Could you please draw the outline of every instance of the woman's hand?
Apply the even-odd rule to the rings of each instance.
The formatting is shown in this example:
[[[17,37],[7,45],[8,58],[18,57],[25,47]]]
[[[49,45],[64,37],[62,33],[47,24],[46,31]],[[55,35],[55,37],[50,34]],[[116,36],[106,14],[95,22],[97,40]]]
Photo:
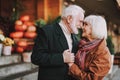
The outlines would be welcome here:
[[[68,63],[69,67],[70,67],[75,63]]]

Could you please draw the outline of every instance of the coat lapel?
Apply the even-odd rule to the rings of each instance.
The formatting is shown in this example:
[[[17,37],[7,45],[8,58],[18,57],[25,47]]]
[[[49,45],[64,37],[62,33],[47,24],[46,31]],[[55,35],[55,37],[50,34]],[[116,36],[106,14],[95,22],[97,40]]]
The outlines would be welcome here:
[[[79,43],[77,38],[75,34],[73,34],[71,35],[72,39],[72,42],[73,40],[72,45],[73,45],[72,50],[73,53],[76,53],[78,49],[78,43]]]
[[[68,46],[67,41],[63,32],[59,24],[57,22],[55,26],[56,28],[56,32],[57,36],[56,36],[58,40],[58,41],[60,44],[63,50],[68,49]]]
[[[95,51],[96,53],[97,48],[96,46],[96,48],[86,55],[86,63],[85,67],[88,67],[94,59],[96,56]]]

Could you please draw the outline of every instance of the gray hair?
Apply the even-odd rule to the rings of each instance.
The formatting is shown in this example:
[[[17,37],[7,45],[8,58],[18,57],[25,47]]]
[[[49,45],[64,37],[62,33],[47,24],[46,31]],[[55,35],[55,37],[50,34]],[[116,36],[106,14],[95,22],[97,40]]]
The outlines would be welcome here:
[[[68,7],[64,9],[61,16],[64,17],[66,17],[70,15],[70,16],[74,16],[80,14],[81,14],[81,15],[85,13],[85,12],[80,6],[74,5],[69,5]]]
[[[89,15],[91,16],[87,16],[84,21],[89,22],[91,24],[92,28],[92,36],[93,38],[97,38],[102,39],[103,38],[107,39],[107,25],[105,19],[101,16],[93,15]]]

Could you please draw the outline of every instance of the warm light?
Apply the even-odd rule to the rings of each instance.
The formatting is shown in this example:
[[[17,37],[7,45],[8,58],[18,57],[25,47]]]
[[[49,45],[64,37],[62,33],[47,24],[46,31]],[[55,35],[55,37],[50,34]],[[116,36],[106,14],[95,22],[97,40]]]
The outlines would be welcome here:
[[[75,0],[70,0],[73,2],[75,2]]]
[[[15,10],[17,9],[13,8],[13,12],[15,12]]]

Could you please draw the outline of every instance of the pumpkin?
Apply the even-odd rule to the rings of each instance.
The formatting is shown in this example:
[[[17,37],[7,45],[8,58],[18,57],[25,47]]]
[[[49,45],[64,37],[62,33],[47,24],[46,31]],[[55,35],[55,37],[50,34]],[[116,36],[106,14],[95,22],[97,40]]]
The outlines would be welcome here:
[[[37,33],[36,35],[36,32],[28,32],[28,31],[24,33],[24,37],[32,39],[36,37]]]
[[[27,29],[28,32],[35,32],[36,31],[36,27],[34,26],[29,26]]]
[[[25,47],[27,46],[27,41],[23,40],[19,40],[17,43],[18,46]]]
[[[33,22],[27,21],[23,23],[28,26],[33,26],[35,24]]]
[[[23,24],[21,20],[18,20],[14,23],[17,25],[22,25]]]
[[[20,53],[24,52],[24,48],[23,47],[19,47],[19,45],[16,49],[16,51]]]
[[[23,24],[24,25],[15,25],[15,30],[18,31],[25,31],[27,28],[27,26]]]
[[[13,38],[22,38],[23,36],[23,32],[12,32],[11,34],[10,32],[10,37]]]
[[[21,16],[20,20],[26,22],[24,21],[29,21],[30,19],[29,15],[23,15],[25,16]]]

